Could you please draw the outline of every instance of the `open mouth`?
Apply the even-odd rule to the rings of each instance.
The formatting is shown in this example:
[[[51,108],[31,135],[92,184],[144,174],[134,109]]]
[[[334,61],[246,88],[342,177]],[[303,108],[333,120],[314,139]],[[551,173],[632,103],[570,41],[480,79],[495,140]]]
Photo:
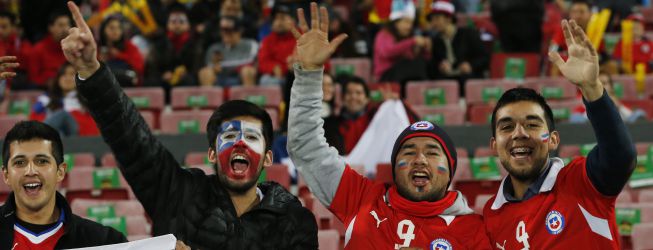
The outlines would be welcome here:
[[[531,156],[533,152],[533,149],[529,147],[515,147],[510,150],[510,154],[513,158],[518,159],[525,159]]]
[[[412,184],[417,187],[423,187],[427,185],[431,179],[429,174],[427,173],[429,172],[421,171],[415,171],[411,173],[411,176]]]
[[[249,158],[245,155],[240,154],[236,154],[232,156],[230,163],[230,165],[234,174],[240,175],[244,175],[248,169],[250,165]]]
[[[23,185],[24,189],[28,196],[37,196],[42,187],[42,183],[36,182],[32,182],[34,183],[28,183]]]

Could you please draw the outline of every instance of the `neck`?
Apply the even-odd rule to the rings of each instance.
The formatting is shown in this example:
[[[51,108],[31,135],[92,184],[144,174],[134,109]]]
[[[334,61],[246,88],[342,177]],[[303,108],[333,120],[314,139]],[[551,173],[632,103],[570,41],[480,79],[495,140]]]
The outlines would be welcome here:
[[[454,36],[455,32],[455,26],[453,24],[449,24],[445,29],[443,35],[448,38],[452,38]]]
[[[17,209],[16,214],[19,219],[25,222],[32,224],[41,225],[50,224],[56,222],[59,217],[60,212],[54,201],[55,197],[54,199],[42,208],[36,211],[32,210],[17,203],[16,204]]]
[[[516,199],[522,200],[524,196],[530,185],[531,185],[539,178],[543,171],[545,171],[550,163],[550,159],[547,158],[546,162],[545,162],[544,166],[542,166],[536,176],[527,180],[521,180],[513,176],[510,176],[512,185],[513,185],[514,194],[513,194]]]
[[[244,193],[235,193],[231,191],[228,191],[230,195],[231,200],[234,205],[238,218],[243,214],[249,211],[258,204],[260,203],[260,201],[256,191],[257,187],[255,186],[250,189]]]

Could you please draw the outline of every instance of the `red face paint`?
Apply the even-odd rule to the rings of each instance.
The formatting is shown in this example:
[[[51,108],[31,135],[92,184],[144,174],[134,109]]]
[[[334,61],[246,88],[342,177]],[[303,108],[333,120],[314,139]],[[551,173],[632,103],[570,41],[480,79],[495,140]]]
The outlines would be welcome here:
[[[448,174],[448,171],[446,167],[443,166],[439,166],[436,168],[438,173],[439,174],[443,175]]]
[[[262,155],[249,148],[243,140],[240,140],[233,145],[219,152],[219,157],[220,167],[222,171],[229,179],[242,180],[249,180],[252,178],[258,178],[257,174]],[[249,164],[246,168],[241,165],[243,163],[237,163],[232,166],[232,159],[238,155],[243,156]]]

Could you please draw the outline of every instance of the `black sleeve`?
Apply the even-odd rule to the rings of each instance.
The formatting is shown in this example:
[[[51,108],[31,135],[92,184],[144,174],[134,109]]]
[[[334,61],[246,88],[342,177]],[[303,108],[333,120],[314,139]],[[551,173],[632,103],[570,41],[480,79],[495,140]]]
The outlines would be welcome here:
[[[490,57],[481,39],[480,34],[477,30],[472,29],[468,29],[467,33],[466,31],[468,44],[465,46],[468,46],[468,55],[469,61],[475,74],[480,76],[488,68]]]
[[[104,140],[110,147],[114,154],[122,173],[146,211],[153,220],[163,220],[176,214],[179,208],[183,203],[184,193],[190,192],[195,184],[191,172],[183,170],[171,153],[154,137],[130,98],[126,96],[108,67],[102,64],[101,68],[90,77],[83,81],[76,77],[78,92],[81,100],[86,102],[90,113],[96,122]]]
[[[301,208],[301,210],[295,210],[296,214],[295,214],[298,219],[299,224],[295,231],[296,233],[291,236],[291,249],[300,250],[313,250],[318,249],[318,229],[316,220],[312,212],[305,208]]]
[[[597,100],[592,102],[584,101],[587,111],[587,115],[594,130],[597,142],[597,144],[591,151],[587,157],[586,168],[589,177],[596,189],[604,195],[613,196],[618,195],[627,182],[635,167],[636,163],[636,151],[628,131],[620,116],[616,106],[604,90],[603,96]]]

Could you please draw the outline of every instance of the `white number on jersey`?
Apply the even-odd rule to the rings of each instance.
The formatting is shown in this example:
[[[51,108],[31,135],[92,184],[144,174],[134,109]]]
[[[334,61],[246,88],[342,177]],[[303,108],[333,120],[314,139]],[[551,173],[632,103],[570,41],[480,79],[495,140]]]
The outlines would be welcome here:
[[[524,245],[524,249],[523,247],[522,250],[527,250],[530,248],[528,240],[529,237],[527,232],[526,231],[526,226],[524,222],[525,221],[520,221],[516,229],[516,240]]]
[[[404,240],[403,244],[395,244],[395,249],[399,249],[403,247],[409,247],[412,240],[415,239],[414,229],[415,227],[412,221],[408,220],[403,220],[398,224],[397,231],[398,237],[403,240]]]

